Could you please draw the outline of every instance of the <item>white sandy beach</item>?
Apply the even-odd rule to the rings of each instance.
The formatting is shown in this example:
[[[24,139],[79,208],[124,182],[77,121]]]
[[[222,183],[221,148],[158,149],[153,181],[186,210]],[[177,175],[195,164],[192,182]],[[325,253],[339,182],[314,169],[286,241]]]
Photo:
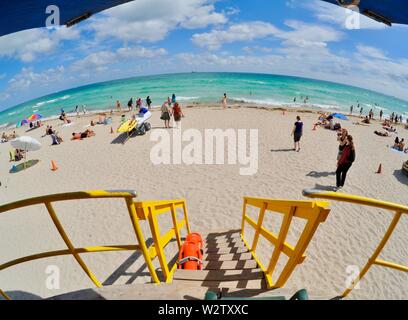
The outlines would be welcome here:
[[[186,198],[193,231],[240,229],[243,196],[250,196],[277,199],[306,199],[301,195],[304,188],[322,188],[335,185],[335,172],[338,146],[335,132],[320,128],[311,131],[318,114],[274,111],[264,109],[244,108],[195,107],[184,109],[183,129],[196,128],[202,132],[206,129],[259,129],[259,166],[257,174],[250,176],[239,176],[239,165],[153,165],[150,160],[150,152],[155,143],[149,140],[152,130],[143,136],[133,137],[124,145],[115,140],[120,134],[110,134],[110,125],[92,127],[97,136],[79,141],[70,141],[72,132],[84,131],[91,119],[98,120],[97,116],[73,119],[74,125],[62,127],[60,120],[50,122],[65,140],[61,145],[51,146],[51,137],[43,137],[45,126],[27,133],[42,143],[41,150],[28,153],[28,159],[40,159],[36,166],[15,174],[8,173],[12,165],[9,158],[10,143],[0,144],[0,204],[47,194],[72,191],[101,189],[135,189],[139,200]],[[306,253],[307,257],[304,263],[297,268],[287,284],[287,288],[296,289],[302,288],[333,297],[341,293],[346,285],[347,265],[363,266],[375,248],[392,217],[390,212],[331,202],[330,217],[319,228]],[[392,146],[395,137],[380,137],[373,134],[374,130],[380,130],[381,126],[378,122],[369,127],[353,125],[351,121],[340,121],[354,138],[357,153],[356,161],[350,170],[343,192],[404,204],[408,204],[408,178],[401,173],[401,165],[408,157],[391,151],[386,145]],[[56,205],[61,220],[76,246],[87,246],[101,244],[134,243],[134,237],[124,204],[119,200],[63,202]],[[71,257],[57,257],[23,264],[0,273],[0,289],[8,291],[20,290],[19,298],[33,298],[26,292],[43,298],[83,288],[94,287]],[[7,212],[0,215],[0,264],[15,258],[39,252],[65,248],[43,207],[38,206]],[[135,275],[142,263],[139,259],[134,265],[132,252],[89,254],[84,257],[97,276],[108,284],[123,284],[127,282],[146,282],[149,278],[146,273]],[[408,274],[374,266],[357,289],[352,292],[350,299],[406,299],[408,290]],[[408,217],[403,217],[395,233],[386,247],[381,257],[401,264],[408,263]],[[291,129],[298,113],[305,124],[301,152],[287,151],[293,148]],[[47,265],[57,265],[61,271],[61,286],[59,290],[46,289]],[[159,111],[154,111],[151,123],[154,130],[163,127]],[[408,131],[400,126],[399,137],[408,139]],[[115,131],[119,123],[119,113],[114,116],[113,127]],[[51,159],[57,163],[58,171],[51,171]],[[260,251],[269,255],[271,249],[261,246]],[[26,127],[15,131],[20,135],[25,135]],[[170,227],[170,217],[160,225]],[[381,162],[382,174],[374,174]],[[296,234],[291,231],[289,241]]]

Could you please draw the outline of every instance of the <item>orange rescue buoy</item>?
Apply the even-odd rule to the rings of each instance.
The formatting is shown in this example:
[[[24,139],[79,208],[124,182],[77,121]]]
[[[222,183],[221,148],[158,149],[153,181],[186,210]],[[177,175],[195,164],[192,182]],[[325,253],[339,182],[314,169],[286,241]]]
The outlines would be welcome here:
[[[190,241],[186,241],[183,245],[180,251],[178,258],[178,269],[197,270],[202,270],[202,254],[200,249],[196,243]]]
[[[203,248],[203,241],[201,235],[198,233],[189,233],[186,238],[186,242],[192,242],[196,244],[199,248],[201,251]]]

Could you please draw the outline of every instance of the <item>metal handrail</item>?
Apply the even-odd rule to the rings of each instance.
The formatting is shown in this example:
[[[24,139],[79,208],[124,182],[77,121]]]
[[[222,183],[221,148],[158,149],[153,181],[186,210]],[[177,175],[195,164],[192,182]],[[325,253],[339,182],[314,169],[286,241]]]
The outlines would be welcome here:
[[[19,264],[44,258],[66,255],[73,255],[81,267],[97,287],[103,286],[93,274],[79,255],[82,253],[87,253],[130,250],[141,250],[152,277],[154,283],[161,283],[151,261],[157,256],[159,260],[167,283],[171,280],[172,272],[174,272],[175,266],[169,271],[163,250],[175,235],[180,248],[181,244],[180,230],[184,226],[190,231],[185,200],[150,201],[146,202],[133,202],[136,196],[136,192],[132,190],[92,190],[75,192],[55,194],[27,199],[17,201],[0,206],[0,213],[33,205],[44,204],[55,226],[68,248],[66,249],[39,253],[15,259],[4,263],[0,265],[0,271]],[[123,198],[125,200],[131,221],[138,243],[129,245],[113,245],[76,248],[71,241],[60,222],[54,209],[52,203],[60,201],[87,199],[96,199],[99,198]],[[169,208],[168,212],[172,214],[173,227],[162,236],[159,231],[157,224],[157,215],[164,213],[163,208],[167,206]],[[153,245],[147,248],[139,220],[147,219],[152,227]],[[176,208],[182,207],[184,211],[184,219],[181,221],[177,221]],[[0,295],[8,300],[12,299],[5,292],[0,289]]]
[[[304,254],[320,223],[325,221],[330,211],[328,208],[328,202],[318,201],[302,201],[280,200],[244,197],[243,210],[241,229],[241,237],[244,243],[261,269],[264,273],[268,288],[272,288],[283,287],[298,264],[302,263],[305,258]],[[307,220],[305,227],[297,243],[294,247],[285,241],[293,218],[299,218]],[[275,246],[271,255],[269,263],[267,267],[264,266],[256,254],[256,250],[260,236],[261,236]],[[263,224],[266,212],[283,215],[283,221],[281,225],[279,234],[277,235],[265,228]],[[276,283],[273,281],[272,276],[282,253],[288,256],[288,260],[281,272]],[[253,240],[251,246],[247,241],[244,234],[245,224],[249,224],[255,231]],[[247,206],[252,206],[260,209],[257,222],[247,215]]]
[[[358,283],[366,274],[370,268],[374,265],[391,268],[399,271],[408,272],[408,267],[395,263],[382,260],[378,258],[394,231],[403,214],[408,214],[408,207],[393,203],[359,196],[334,192],[311,189],[307,189],[303,191],[303,195],[307,197],[325,199],[350,203],[355,204],[368,206],[387,210],[394,211],[394,216],[383,237],[374,252],[360,272],[357,278],[353,280],[350,286],[342,293],[341,297],[346,297],[355,287]]]

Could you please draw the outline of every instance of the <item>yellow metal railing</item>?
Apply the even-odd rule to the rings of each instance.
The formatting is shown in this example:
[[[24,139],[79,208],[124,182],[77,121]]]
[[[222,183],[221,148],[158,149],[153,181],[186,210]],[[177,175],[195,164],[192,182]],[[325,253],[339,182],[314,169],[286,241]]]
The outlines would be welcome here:
[[[363,197],[352,195],[325,191],[315,190],[304,190],[303,195],[307,197],[314,198],[326,199],[345,202],[389,210],[394,212],[394,216],[383,237],[372,255],[357,277],[346,290],[342,293],[341,297],[346,297],[355,287],[359,281],[363,278],[371,267],[375,265],[386,267],[405,272],[408,272],[408,267],[379,259],[378,258],[385,246],[395,229],[400,219],[403,214],[408,214],[408,207],[397,204]]]
[[[149,256],[152,260],[157,256],[159,260],[164,279],[166,283],[171,283],[173,274],[177,267],[177,262],[169,268],[164,252],[164,249],[171,240],[175,237],[180,251],[182,245],[182,241],[180,232],[183,227],[186,227],[187,233],[190,233],[190,229],[186,204],[185,200],[170,200],[166,201],[155,201],[135,202],[135,205],[138,216],[142,219],[148,219],[154,244],[154,247],[150,247]],[[158,216],[165,213],[171,213],[173,225],[173,228],[172,228],[163,234],[160,233],[158,222]],[[184,218],[179,222],[177,218],[177,208],[182,208]]]
[[[133,191],[125,190],[105,191],[97,190],[95,191],[84,191],[50,195],[22,200],[0,206],[0,213],[28,206],[40,204],[44,204],[54,224],[68,249],[40,253],[23,257],[4,263],[0,265],[0,271],[19,264],[39,259],[57,256],[68,255],[72,255],[93,283],[98,287],[103,286],[91,271],[80,256],[83,253],[89,253],[113,251],[136,250],[141,251],[151,275],[154,283],[161,283],[152,262],[154,258],[158,257],[166,282],[171,281],[172,272],[174,271],[176,266],[169,270],[167,264],[164,254],[164,248],[175,235],[180,248],[181,242],[180,229],[185,225],[189,233],[189,226],[185,200],[179,200],[140,202],[133,202],[137,194]],[[129,215],[138,244],[100,246],[77,248],[74,246],[59,220],[53,207],[52,203],[60,201],[87,199],[96,199],[98,198],[121,198],[125,200]],[[160,236],[157,220],[157,215],[167,212],[172,214],[173,228],[166,232],[164,236]],[[153,245],[147,248],[139,220],[146,220],[147,219],[152,229]],[[184,210],[184,219],[178,222],[176,211],[179,206]],[[10,297],[5,292],[0,289],[0,295],[9,301]]]
[[[304,253],[314,235],[319,224],[325,221],[330,211],[328,208],[328,202],[318,201],[296,201],[276,200],[244,197],[241,231],[241,236],[245,244],[260,267],[264,271],[266,281],[269,288],[283,287],[297,265],[303,262],[305,258]],[[298,218],[305,219],[307,222],[301,234],[297,243],[294,247],[285,241],[293,218]],[[256,254],[256,250],[260,236],[270,242],[274,247],[269,263],[267,267],[263,265]],[[276,214],[283,215],[283,218],[279,234],[276,235],[263,226],[265,214]],[[279,276],[275,283],[272,277],[282,252],[288,259]],[[251,245],[245,238],[245,225],[247,224],[254,229],[254,236]],[[250,206],[260,209],[257,221],[254,220],[247,215],[247,207]]]

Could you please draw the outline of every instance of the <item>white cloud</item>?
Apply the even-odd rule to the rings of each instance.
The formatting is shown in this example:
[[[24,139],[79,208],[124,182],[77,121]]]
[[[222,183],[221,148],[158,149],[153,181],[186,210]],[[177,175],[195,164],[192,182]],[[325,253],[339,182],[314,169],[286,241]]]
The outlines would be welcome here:
[[[91,53],[84,58],[76,61],[70,66],[70,70],[78,74],[83,77],[90,77],[94,73],[98,73],[106,71],[110,65],[117,63],[124,63],[127,61],[131,61],[139,59],[151,59],[163,56],[167,54],[166,50],[162,48],[155,49],[147,48],[140,46],[134,47],[124,47],[120,48],[115,51],[102,51]]]
[[[34,72],[32,68],[22,68],[22,70],[11,79],[9,81],[9,86],[7,91],[12,93],[19,92],[28,88],[34,85],[38,87],[47,86],[53,83],[53,82],[62,80],[65,69],[63,66],[60,66],[56,68],[50,68],[42,72],[38,73]]]
[[[204,47],[210,50],[217,50],[221,48],[223,44],[236,42],[241,41],[252,41],[252,40],[265,38],[271,36],[280,32],[278,28],[273,25],[272,24],[260,21],[255,21],[253,22],[234,24],[230,26],[224,30],[213,30],[209,32],[205,33],[198,34],[194,34],[192,38],[193,43],[200,47]]]
[[[62,40],[71,40],[79,38],[79,30],[73,28],[69,29],[65,27],[62,27],[55,30],[41,29],[30,29],[0,37],[0,57],[17,58],[26,63],[34,61],[39,55],[48,54],[54,51],[59,45]]]
[[[330,27],[321,25],[309,24],[300,21],[290,20],[285,23],[291,30],[287,31],[281,30],[269,23],[261,21],[257,21],[230,25],[227,29],[221,30],[215,29],[209,32],[204,33],[194,34],[192,38],[193,43],[200,47],[203,47],[213,51],[220,49],[225,44],[236,42],[246,42],[258,39],[273,38],[277,38],[283,40],[283,44],[286,46],[312,47],[311,46],[325,47],[327,42],[338,41],[343,37],[342,33]]]
[[[385,53],[381,50],[373,47],[360,44],[360,45],[357,46],[357,52],[362,55],[365,56],[378,59],[388,59]]]
[[[181,27],[190,29],[203,28],[208,26],[226,23],[228,20],[224,14],[216,12],[211,0],[158,0],[154,1],[148,0],[137,0],[105,11],[100,17],[94,18],[89,27],[96,32],[96,37],[100,39],[113,37],[125,41],[148,41],[152,42],[164,39],[168,33],[176,28]]]

